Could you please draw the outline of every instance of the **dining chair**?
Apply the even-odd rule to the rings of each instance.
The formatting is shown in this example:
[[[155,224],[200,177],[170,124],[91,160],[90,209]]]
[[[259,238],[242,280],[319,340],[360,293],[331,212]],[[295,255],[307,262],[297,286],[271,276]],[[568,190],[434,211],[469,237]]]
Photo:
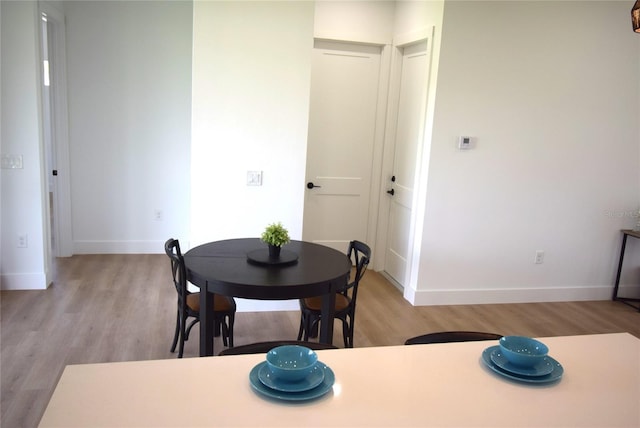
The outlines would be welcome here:
[[[298,345],[306,347],[313,350],[338,349],[336,346],[328,344],[315,342],[292,340],[278,340],[274,341],[258,342],[239,346],[231,347],[221,351],[218,355],[221,356],[235,355],[254,354],[266,353],[275,347],[287,345]]]
[[[174,352],[179,341],[178,358],[182,358],[184,349],[184,342],[188,340],[190,331],[194,325],[200,321],[200,292],[191,293],[187,287],[186,270],[183,256],[180,249],[179,241],[175,239],[170,239],[165,242],[165,251],[171,262],[171,268],[174,285],[178,295],[176,325],[174,337],[170,352]],[[216,336],[219,336],[221,330],[224,346],[233,347],[233,331],[236,308],[235,300],[231,297],[216,294],[214,298],[214,319]],[[187,318],[193,319],[187,326]]]
[[[366,244],[356,240],[349,242],[347,256],[352,262],[355,267],[355,273],[353,277],[353,281],[349,282],[345,288],[336,294],[335,309],[334,318],[341,320],[343,325],[343,339],[346,348],[353,348],[353,343],[356,303],[359,283],[365,272],[369,263],[371,255],[370,247]],[[301,340],[304,336],[304,341],[308,341],[310,337],[317,335],[318,325],[321,321],[322,296],[300,299],[301,318],[297,340]]]
[[[477,341],[490,340],[498,340],[503,336],[499,334],[482,332],[466,331],[445,331],[443,332],[438,332],[430,333],[410,338],[405,341],[405,345],[427,344],[455,342]]]

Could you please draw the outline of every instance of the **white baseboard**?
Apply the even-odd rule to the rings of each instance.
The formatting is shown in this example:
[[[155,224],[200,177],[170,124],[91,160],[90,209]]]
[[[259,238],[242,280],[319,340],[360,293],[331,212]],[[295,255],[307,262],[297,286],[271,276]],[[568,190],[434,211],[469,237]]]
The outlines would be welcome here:
[[[589,301],[608,300],[612,298],[613,286],[597,286],[593,287],[566,287],[544,288],[480,289],[445,289],[423,290],[405,290],[404,297],[415,306],[444,305],[489,304],[512,303],[554,302],[573,301]]]
[[[74,241],[74,254],[164,254],[164,241]]]
[[[4,274],[0,276],[0,290],[44,290],[48,288],[45,273],[21,273],[19,274]]]

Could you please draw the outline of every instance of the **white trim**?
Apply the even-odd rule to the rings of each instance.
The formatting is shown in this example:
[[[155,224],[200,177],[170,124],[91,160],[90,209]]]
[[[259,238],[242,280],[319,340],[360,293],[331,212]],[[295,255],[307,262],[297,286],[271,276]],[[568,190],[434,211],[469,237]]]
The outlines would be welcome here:
[[[418,148],[417,155],[416,175],[415,179],[410,226],[410,236],[414,237],[410,242],[408,254],[405,288],[413,290],[405,293],[415,295],[418,289],[419,275],[424,224],[423,223],[426,213],[430,157],[431,157],[431,134],[433,125],[429,120],[430,115],[433,115],[434,107],[430,103],[431,95],[435,89],[435,81],[432,81],[433,59],[433,43],[435,27],[428,27],[419,32],[412,33],[412,37],[424,37],[420,39],[405,39],[407,43],[405,46],[425,42],[428,57],[427,74],[427,85],[423,107],[421,114],[423,123],[420,138],[421,143]]]
[[[393,173],[395,150],[395,140],[397,119],[399,98],[401,65],[398,60],[399,50],[396,46],[391,46],[389,54],[390,58],[389,71],[387,100],[385,116],[384,138],[382,160],[378,193],[379,197],[377,226],[378,230],[375,246],[378,249],[376,259],[370,266],[377,271],[383,272],[386,265],[387,239],[388,231],[390,199],[385,196],[389,186],[389,181]]]
[[[4,274],[0,276],[0,290],[44,290],[48,288],[46,277],[45,273],[19,273],[15,274]]]
[[[382,40],[363,40],[355,36],[353,37],[334,37],[330,35],[319,35],[318,34],[314,35],[314,41],[326,41],[344,43],[365,45],[376,46],[384,46],[389,45],[388,41]]]
[[[584,301],[593,301],[610,300],[612,295],[612,286],[608,285],[603,286],[583,287],[526,288],[462,289],[444,289],[416,290],[412,295],[408,295],[405,287],[405,298],[415,306],[448,305],[487,304],[520,303],[549,302]],[[413,296],[413,301],[409,300]]]
[[[393,45],[397,47],[404,47],[427,40],[432,38],[434,27],[432,26],[430,27],[424,27],[418,30],[396,36],[393,40]]]
[[[73,248],[75,254],[164,254],[164,247],[165,241],[159,241],[154,241],[74,241]]]
[[[55,161],[58,174],[56,178],[54,208],[56,251],[55,257],[67,257],[73,255],[71,209],[71,194],[69,148],[68,111],[67,99],[65,17],[54,5],[48,2],[39,2],[39,16],[43,11],[53,23],[53,38],[50,43],[52,48],[50,53],[53,57],[55,62],[52,69],[52,98],[53,102],[52,109],[52,125],[55,143]],[[51,173],[45,164],[44,168],[46,181]],[[48,205],[48,194],[46,200]]]
[[[372,251],[372,255],[371,266],[375,263],[377,251],[376,250],[376,245],[378,233],[378,225],[379,209],[381,198],[382,175],[384,159],[384,151],[387,117],[387,107],[389,100],[389,87],[391,75],[391,67],[392,47],[388,45],[381,46],[378,93],[377,101],[371,171],[371,179],[369,192],[370,196],[368,211],[368,218],[367,239]]]

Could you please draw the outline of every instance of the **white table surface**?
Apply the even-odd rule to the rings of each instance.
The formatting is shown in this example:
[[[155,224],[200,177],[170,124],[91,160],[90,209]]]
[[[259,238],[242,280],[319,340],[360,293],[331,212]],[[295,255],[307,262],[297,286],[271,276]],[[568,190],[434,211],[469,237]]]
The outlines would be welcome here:
[[[564,376],[559,382],[548,385],[525,384],[503,378],[484,366],[481,360],[481,352],[496,341],[346,349],[318,351],[319,359],[332,368],[337,378],[332,392],[314,401],[298,403],[281,402],[258,395],[249,384],[248,374],[254,366],[264,360],[264,354],[66,366],[40,424],[41,427],[102,427],[235,426],[268,427],[357,426],[520,427],[640,427],[640,340],[627,333],[541,338],[550,347],[550,355],[564,365]]]

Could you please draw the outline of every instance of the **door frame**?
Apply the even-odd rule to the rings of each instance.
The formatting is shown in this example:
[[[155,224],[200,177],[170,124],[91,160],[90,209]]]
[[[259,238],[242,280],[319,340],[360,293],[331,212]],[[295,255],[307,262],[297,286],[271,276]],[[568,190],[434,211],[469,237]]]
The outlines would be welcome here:
[[[66,67],[66,31],[64,14],[49,2],[39,2],[38,19],[41,19],[42,13],[46,13],[51,26],[49,45],[50,69],[51,84],[50,89],[51,103],[50,107],[51,115],[52,155],[58,174],[55,179],[53,202],[53,218],[54,224],[47,237],[46,243],[53,257],[70,257],[73,253],[71,210],[71,199],[68,113]],[[48,168],[46,161],[43,161],[42,170],[45,178],[43,191],[45,195],[46,207],[44,211],[47,225],[51,224],[51,218],[52,214],[49,208],[49,191],[47,183],[52,172]],[[40,84],[42,88],[43,65],[42,48],[39,52]],[[51,243],[51,238],[55,239],[56,244],[53,250]],[[39,44],[43,42],[42,34],[39,34]],[[45,110],[45,105],[41,106],[43,114]],[[43,28],[38,24],[39,29]]]
[[[400,284],[388,275],[385,274],[387,239],[389,221],[390,197],[381,198],[378,208],[378,230],[376,247],[382,249],[373,265],[374,270],[381,272],[383,276],[398,288],[403,291],[406,299],[412,303],[416,288],[422,241],[423,222],[419,220],[424,218],[426,206],[426,199],[429,153],[429,147],[427,141],[428,130],[427,113],[429,106],[429,99],[431,90],[431,79],[433,55],[433,38],[435,27],[426,27],[418,31],[396,37],[393,41],[392,52],[389,89],[389,100],[388,104],[382,170],[380,175],[386,179],[381,181],[379,195],[386,195],[393,172],[401,77],[402,73],[402,59],[404,48],[419,43],[426,42],[428,59],[427,74],[427,88],[424,109],[420,113],[424,119],[424,125],[419,138],[422,143],[417,149],[415,179],[409,235],[411,239],[407,253],[406,284]]]

